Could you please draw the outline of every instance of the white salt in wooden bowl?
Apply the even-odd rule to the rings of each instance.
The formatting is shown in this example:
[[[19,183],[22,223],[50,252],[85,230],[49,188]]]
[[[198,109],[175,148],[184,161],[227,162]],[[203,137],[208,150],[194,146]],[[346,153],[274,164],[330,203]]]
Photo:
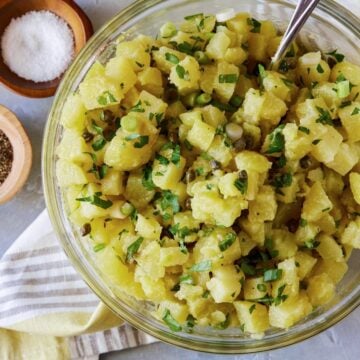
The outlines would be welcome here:
[[[88,17],[76,3],[72,0],[0,0],[0,38],[13,18],[18,18],[30,11],[35,11],[46,10],[55,14],[66,21],[73,32],[74,40],[74,52],[76,56],[93,33],[93,27]],[[51,81],[41,82],[37,83],[20,77],[10,70],[3,60],[0,53],[0,82],[11,90],[21,95],[33,98],[40,98],[53,96],[61,80],[61,76]]]
[[[0,130],[2,130],[8,138],[13,148],[13,161],[11,170],[8,176],[0,186],[0,204],[2,204],[14,197],[19,190],[21,190],[27,179],[32,165],[32,150],[30,141],[21,124],[15,115],[15,114],[0,104]]]

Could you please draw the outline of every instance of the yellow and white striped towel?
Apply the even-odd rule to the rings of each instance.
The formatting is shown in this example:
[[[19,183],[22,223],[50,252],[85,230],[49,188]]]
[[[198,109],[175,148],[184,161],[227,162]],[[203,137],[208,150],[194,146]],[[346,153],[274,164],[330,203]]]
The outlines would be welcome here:
[[[93,356],[97,358],[99,354],[150,343],[156,340],[128,325],[119,326],[124,322],[106,308],[91,291],[71,266],[53,232],[47,212],[43,211],[40,215],[15,242],[0,261],[0,359],[73,359]]]

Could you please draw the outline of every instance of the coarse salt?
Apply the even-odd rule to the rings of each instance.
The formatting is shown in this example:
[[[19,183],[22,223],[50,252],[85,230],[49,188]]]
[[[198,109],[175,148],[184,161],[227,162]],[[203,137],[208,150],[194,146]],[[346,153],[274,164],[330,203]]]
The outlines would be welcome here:
[[[37,82],[43,82],[52,80],[58,77],[64,72],[71,62],[74,55],[74,41],[73,34],[67,23],[62,19],[50,11],[31,11],[18,18],[13,19],[5,30],[1,40],[1,49],[4,62],[14,73],[23,78]]]

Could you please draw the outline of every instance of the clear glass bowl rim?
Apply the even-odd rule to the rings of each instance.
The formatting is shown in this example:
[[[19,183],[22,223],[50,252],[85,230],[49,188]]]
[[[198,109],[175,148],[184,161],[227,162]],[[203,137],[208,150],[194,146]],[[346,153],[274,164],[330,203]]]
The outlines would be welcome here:
[[[269,338],[244,341],[228,341],[221,337],[217,341],[190,334],[174,333],[164,327],[159,326],[153,321],[127,308],[112,296],[101,283],[94,270],[85,265],[78,250],[71,241],[64,224],[65,217],[56,183],[54,162],[55,156],[55,141],[59,123],[59,117],[64,101],[65,95],[74,90],[73,84],[75,79],[82,78],[95,58],[100,54],[112,33],[117,29],[130,21],[142,12],[155,8],[157,5],[179,3],[179,0],[137,0],[120,12],[113,18],[101,27],[82,50],[66,73],[57,91],[45,128],[42,150],[42,176],[44,184],[45,201],[54,230],[64,250],[72,264],[95,294],[116,314],[137,328],[165,342],[189,349],[212,353],[218,353],[237,354],[258,352],[287,346],[301,341],[317,334],[333,325],[345,317],[360,304],[360,284],[356,287],[333,307],[321,315],[302,324],[294,326],[287,331]],[[332,0],[322,0],[318,6],[320,10],[324,12],[343,25],[360,40],[360,20],[349,11]],[[294,7],[294,2],[290,0],[273,0],[271,2]],[[187,0],[186,2],[196,2],[193,0]]]

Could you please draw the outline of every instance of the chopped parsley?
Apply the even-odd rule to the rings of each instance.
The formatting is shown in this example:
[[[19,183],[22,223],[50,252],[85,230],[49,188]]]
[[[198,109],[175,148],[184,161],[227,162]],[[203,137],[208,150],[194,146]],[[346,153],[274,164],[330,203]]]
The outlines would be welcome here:
[[[266,292],[267,290],[267,286],[265,284],[261,283],[259,284],[257,284],[257,290],[261,291],[262,292]]]
[[[180,152],[180,146],[177,144],[176,144],[172,152],[171,157],[171,162],[175,165],[180,165],[180,161],[181,157]]]
[[[189,80],[189,73],[183,66],[179,65],[177,65],[175,69],[177,74],[180,79]]]
[[[169,310],[170,309],[165,309],[165,311],[162,319],[170,329],[171,330],[175,332],[178,332],[182,330],[182,329],[181,325],[177,322],[171,314]]]
[[[238,75],[236,74],[220,74],[218,77],[219,84],[220,83],[236,83],[238,79]]]
[[[105,138],[101,136],[102,137],[100,137],[92,143],[92,146],[93,150],[98,151],[100,150],[105,146],[106,142]]]
[[[310,129],[306,127],[302,126],[300,126],[299,125],[298,130],[306,134],[310,134]]]
[[[106,244],[104,243],[98,243],[100,244],[96,244],[93,248],[94,253],[95,252],[98,252],[102,250],[106,247]]]
[[[76,198],[77,201],[83,202],[87,202],[103,209],[107,209],[113,205],[112,201],[103,199],[99,196],[103,196],[101,192],[98,192],[90,196],[80,198]]]
[[[137,148],[141,148],[147,144],[148,144],[149,140],[149,136],[139,136],[138,141],[134,142],[134,147]]]
[[[249,309],[249,313],[252,314],[252,313],[255,309],[256,308],[256,304],[255,304],[251,305],[251,307]]]
[[[246,171],[244,170],[242,170],[239,175],[239,178],[234,181],[234,185],[243,195],[247,192],[248,184],[248,176]]]
[[[113,103],[117,102],[117,101],[113,94],[109,91],[104,91],[97,99],[97,101],[100,105],[105,106],[111,103]]]
[[[158,160],[161,165],[168,165],[170,162],[166,157],[160,154],[156,154],[155,159]]]
[[[217,329],[223,330],[227,328],[230,324],[230,314],[228,313],[227,315],[226,313],[226,317],[224,321],[218,324],[214,325],[214,328]]]
[[[144,239],[143,237],[140,237],[127,247],[127,252],[126,257],[126,261],[129,262],[138,251]]]
[[[191,272],[201,272],[210,271],[212,267],[212,263],[211,260],[207,260],[200,262],[193,265],[189,270]]]
[[[299,223],[300,227],[306,227],[308,225],[308,221],[306,219],[300,218],[300,219]]]
[[[229,247],[231,247],[234,242],[235,242],[236,238],[236,234],[231,232],[231,233],[226,234],[223,240],[219,242],[219,248],[222,252],[226,251]]]
[[[355,107],[351,114],[351,116],[358,115],[360,112],[360,108],[356,107]]]
[[[185,274],[181,275],[179,279],[179,283],[186,284],[194,285],[193,284],[194,282],[192,276],[189,274]]]
[[[284,149],[285,145],[285,141],[284,137],[282,133],[283,130],[285,125],[280,125],[271,132],[269,136],[270,143],[267,151],[266,152],[267,154],[271,154],[280,152]]]
[[[248,18],[247,21],[248,25],[252,26],[252,29],[250,29],[250,32],[255,33],[260,33],[261,29],[261,22],[260,22],[254,18]]]
[[[337,49],[331,52],[325,54],[328,55],[332,57],[339,63],[343,61],[345,57],[344,55],[337,52]]]
[[[160,202],[160,206],[163,211],[168,210],[166,209],[171,209],[174,214],[180,211],[180,207],[178,199],[178,196],[174,194],[169,190],[165,190],[162,192],[162,196]]]
[[[320,74],[324,73],[324,70],[322,66],[320,65],[322,64],[318,64],[316,69],[318,73],[322,73]]]
[[[175,55],[171,53],[167,53],[169,52],[165,53],[165,56],[166,60],[174,64],[178,64],[179,62],[179,58]]]
[[[320,245],[320,242],[314,239],[309,240],[304,242],[304,247],[308,249],[314,249]]]
[[[282,269],[270,269],[265,271],[263,276],[264,280],[264,282],[268,282],[275,281],[280,279],[282,275]]]
[[[146,165],[143,169],[142,185],[148,190],[151,191],[155,189],[155,184],[153,183],[152,176],[152,168],[150,165]]]
[[[321,114],[320,115],[318,119],[316,119],[316,122],[325,125],[334,125],[331,117],[330,112],[320,107],[316,106],[317,111]]]
[[[261,64],[258,65],[259,78],[259,82],[261,87],[263,87],[263,82],[266,77],[267,77],[267,73],[263,65]]]
[[[140,99],[129,111],[132,112],[138,112],[142,113],[146,111],[145,110],[142,106],[142,103]]]

